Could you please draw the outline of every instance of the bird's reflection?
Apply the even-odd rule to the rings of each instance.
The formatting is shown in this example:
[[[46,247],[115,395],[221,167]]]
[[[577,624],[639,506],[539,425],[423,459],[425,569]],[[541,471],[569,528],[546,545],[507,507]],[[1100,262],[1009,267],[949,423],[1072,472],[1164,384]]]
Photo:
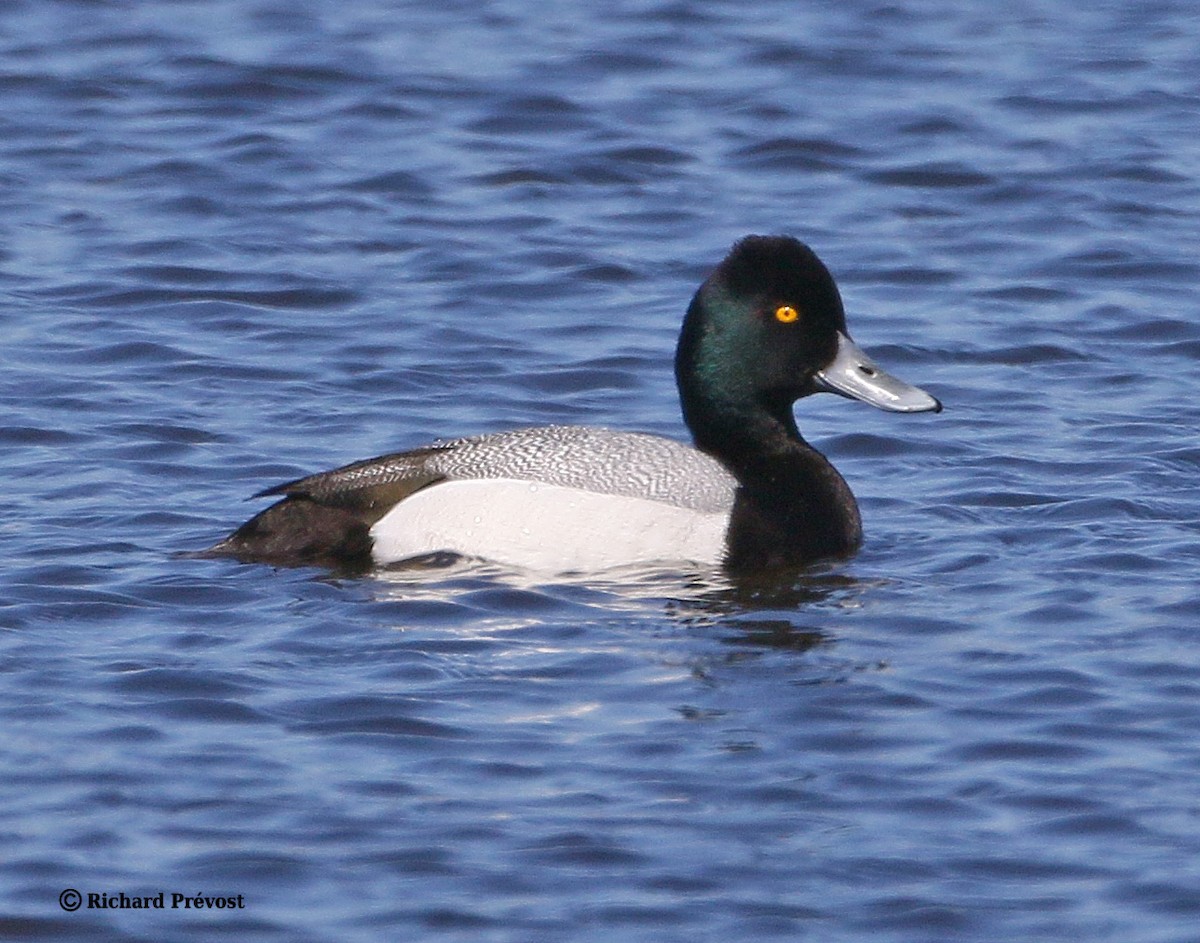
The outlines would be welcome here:
[[[862,595],[879,580],[862,580],[834,564],[740,575],[716,569],[690,570],[679,567],[627,567],[600,574],[548,578],[543,574],[530,574],[451,554],[435,554],[374,573],[375,593],[388,600],[432,600],[465,604],[472,608],[497,606],[518,610],[529,605],[541,610],[551,601],[565,605],[582,620],[605,619],[619,613],[664,614],[672,624],[713,635],[728,645],[803,652],[833,641],[833,634],[821,626],[822,614],[859,606]]]

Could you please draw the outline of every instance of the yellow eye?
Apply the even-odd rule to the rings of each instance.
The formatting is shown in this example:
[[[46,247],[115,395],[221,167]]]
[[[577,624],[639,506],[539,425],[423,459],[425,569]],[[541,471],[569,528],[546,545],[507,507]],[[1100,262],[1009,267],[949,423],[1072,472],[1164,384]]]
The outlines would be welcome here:
[[[775,318],[781,323],[789,324],[797,321],[800,315],[796,308],[789,305],[785,305],[777,308],[775,312]]]

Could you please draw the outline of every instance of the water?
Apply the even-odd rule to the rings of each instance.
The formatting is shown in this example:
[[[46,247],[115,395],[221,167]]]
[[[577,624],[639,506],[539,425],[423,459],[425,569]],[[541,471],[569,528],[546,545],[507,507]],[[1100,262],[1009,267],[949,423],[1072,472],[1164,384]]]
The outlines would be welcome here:
[[[647,0],[620,4],[12,1],[0,10],[0,263],[5,500],[0,510],[0,935],[9,940],[891,941],[1100,940],[1169,943],[1200,940],[1200,768],[1198,324],[1200,21],[1189,3],[758,3]],[[705,272],[746,232],[789,232],[812,243],[841,281],[854,336],[887,367],[945,400],[942,416],[892,417],[828,396],[800,404],[799,424],[843,471],[862,502],[868,543],[855,559],[772,584],[730,585],[717,574],[638,569],[591,581],[536,578],[477,563],[418,575],[339,580],[325,574],[183,559],[262,506],[242,499],[276,481],[433,438],[545,422],[584,422],[682,435],[669,362],[683,307]],[[60,909],[64,889],[86,893],[244,895],[241,910]]]

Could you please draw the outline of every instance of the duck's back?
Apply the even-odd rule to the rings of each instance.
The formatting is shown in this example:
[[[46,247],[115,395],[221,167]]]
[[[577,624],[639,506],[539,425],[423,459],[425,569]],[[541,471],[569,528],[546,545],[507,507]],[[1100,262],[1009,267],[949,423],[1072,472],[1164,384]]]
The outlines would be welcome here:
[[[659,436],[600,428],[564,425],[514,430],[434,444],[424,464],[427,469],[437,471],[449,479],[511,479],[537,482],[600,494],[636,498],[704,512],[729,512],[736,482],[720,462],[686,444]]]

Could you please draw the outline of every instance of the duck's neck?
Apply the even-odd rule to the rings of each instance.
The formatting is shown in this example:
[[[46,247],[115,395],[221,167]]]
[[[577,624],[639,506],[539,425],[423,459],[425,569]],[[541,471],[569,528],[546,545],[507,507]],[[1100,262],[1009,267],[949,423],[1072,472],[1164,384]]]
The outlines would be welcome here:
[[[822,558],[849,554],[861,544],[861,517],[849,486],[827,458],[801,438],[788,403],[709,403],[693,399],[684,416],[694,435],[697,447],[719,459],[737,477],[739,485],[727,540],[727,564],[734,568],[803,563]]]
[[[747,396],[731,396],[719,397],[699,392],[684,398],[683,410],[685,422],[692,433],[698,447],[730,464],[743,456],[758,454],[776,454],[797,449],[815,451],[801,436],[792,413],[790,403],[763,402]]]

